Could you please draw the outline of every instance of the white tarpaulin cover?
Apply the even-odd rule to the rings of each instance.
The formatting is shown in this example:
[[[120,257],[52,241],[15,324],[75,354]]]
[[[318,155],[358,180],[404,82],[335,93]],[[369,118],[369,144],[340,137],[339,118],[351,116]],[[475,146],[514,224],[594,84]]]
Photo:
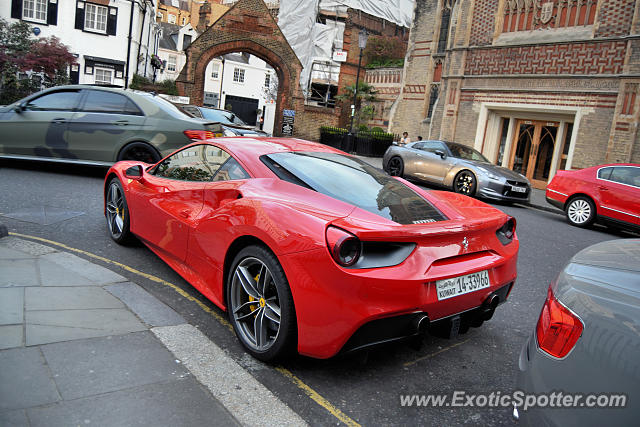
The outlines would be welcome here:
[[[301,63],[304,68],[300,80],[302,90],[306,92],[308,79],[312,61],[313,45],[313,40],[312,36],[317,15],[319,0],[281,0],[278,18],[278,24],[287,40],[298,57]]]
[[[321,8],[331,8],[339,6],[346,6],[353,9],[360,10],[371,15],[378,17],[405,27],[410,28],[413,16],[414,0],[321,0]]]
[[[307,92],[309,79],[314,59],[325,59],[330,62],[332,56],[333,40],[337,37],[343,38],[336,29],[316,22],[319,6],[323,9],[342,9],[349,7],[406,27],[411,27],[414,4],[414,0],[280,0],[278,23],[285,37],[300,60],[304,68],[300,77],[300,84],[303,91]]]

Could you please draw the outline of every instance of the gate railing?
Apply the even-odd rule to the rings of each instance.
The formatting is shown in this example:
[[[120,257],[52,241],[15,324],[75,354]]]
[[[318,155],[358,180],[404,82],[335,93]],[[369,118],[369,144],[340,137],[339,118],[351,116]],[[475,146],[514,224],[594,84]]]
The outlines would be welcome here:
[[[399,140],[399,135],[395,135],[390,133],[374,131],[357,131],[351,139],[348,129],[326,126],[320,128],[320,142],[324,144],[341,150],[347,152],[369,157],[382,157],[387,149],[395,141]]]

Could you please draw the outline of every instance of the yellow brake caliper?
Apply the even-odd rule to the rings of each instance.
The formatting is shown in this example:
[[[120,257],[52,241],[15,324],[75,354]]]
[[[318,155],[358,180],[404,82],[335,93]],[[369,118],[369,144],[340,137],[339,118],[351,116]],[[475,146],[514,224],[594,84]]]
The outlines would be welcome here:
[[[252,312],[256,310],[258,306],[254,305],[250,305],[250,311]],[[255,298],[250,295],[249,296],[249,300],[250,302],[254,301],[258,301]],[[259,272],[254,278],[255,281],[258,282],[260,274]],[[256,316],[255,314],[254,317]]]

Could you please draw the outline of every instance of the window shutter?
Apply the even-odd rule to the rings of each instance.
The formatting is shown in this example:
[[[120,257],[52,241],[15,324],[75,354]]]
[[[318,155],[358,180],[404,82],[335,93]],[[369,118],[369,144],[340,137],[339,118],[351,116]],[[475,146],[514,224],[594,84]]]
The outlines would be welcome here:
[[[23,0],[12,0],[11,15],[11,17],[16,19],[20,19],[22,18],[22,14]]]
[[[49,0],[48,4],[47,23],[49,25],[57,25],[58,6],[57,2],[52,2],[54,1]]]
[[[117,11],[118,11],[117,7],[109,7],[109,9],[107,19],[107,34],[110,35],[116,35],[117,19]]]
[[[82,30],[84,29],[85,11],[85,2],[81,1],[78,1],[77,3],[75,21],[75,29],[79,29]]]

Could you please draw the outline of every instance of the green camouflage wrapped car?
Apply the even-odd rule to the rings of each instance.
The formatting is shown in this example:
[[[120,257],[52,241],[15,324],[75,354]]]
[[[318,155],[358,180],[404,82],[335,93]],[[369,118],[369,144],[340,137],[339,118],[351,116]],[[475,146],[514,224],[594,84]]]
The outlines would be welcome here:
[[[9,158],[72,162],[101,165],[109,165],[120,160],[136,160],[154,163],[178,148],[194,141],[222,135],[220,124],[190,117],[159,96],[149,93],[96,86],[71,85],[52,88],[39,92],[5,107],[0,107],[0,158]]]

